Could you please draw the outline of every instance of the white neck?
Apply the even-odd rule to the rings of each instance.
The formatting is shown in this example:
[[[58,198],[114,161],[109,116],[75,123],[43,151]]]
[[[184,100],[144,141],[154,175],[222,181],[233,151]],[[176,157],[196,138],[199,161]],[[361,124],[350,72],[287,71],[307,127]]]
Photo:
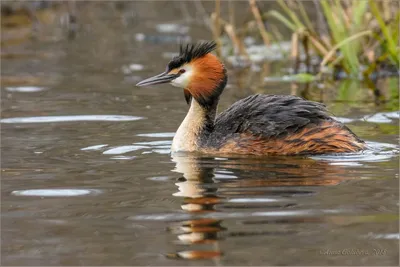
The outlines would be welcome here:
[[[193,152],[198,150],[198,143],[197,145],[198,136],[205,124],[206,120],[206,110],[198,104],[196,100],[192,97],[190,108],[185,118],[178,129],[173,139],[173,142],[171,148],[172,153],[176,152],[181,151]]]

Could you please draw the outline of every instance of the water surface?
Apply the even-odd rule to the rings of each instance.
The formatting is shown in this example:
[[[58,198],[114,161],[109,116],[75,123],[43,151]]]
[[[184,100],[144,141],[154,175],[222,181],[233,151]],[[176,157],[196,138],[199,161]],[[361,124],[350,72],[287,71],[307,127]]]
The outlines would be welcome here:
[[[13,42],[2,44],[2,54],[14,55],[2,59],[2,112],[1,127],[2,135],[1,228],[3,265],[159,265],[167,266],[240,265],[398,265],[399,226],[398,161],[398,114],[372,102],[338,101],[335,93],[322,98],[330,110],[371,146],[367,152],[344,156],[294,157],[215,157],[192,154],[178,154],[171,157],[169,150],[174,133],[187,110],[182,91],[167,85],[150,88],[135,88],[134,83],[164,70],[166,62],[165,53],[176,53],[175,35],[193,39],[210,39],[212,35],[202,26],[175,20],[183,14],[177,3],[171,8],[153,8],[167,2],[139,2],[125,12],[102,9],[101,4],[81,7],[83,25],[74,39],[69,39],[55,26],[45,25],[37,38],[20,40],[18,36],[7,35]],[[222,97],[220,111],[239,99],[252,93],[289,94],[294,91],[288,83],[264,83],[264,72],[229,69],[229,85]],[[283,63],[267,64],[272,76],[280,75]]]

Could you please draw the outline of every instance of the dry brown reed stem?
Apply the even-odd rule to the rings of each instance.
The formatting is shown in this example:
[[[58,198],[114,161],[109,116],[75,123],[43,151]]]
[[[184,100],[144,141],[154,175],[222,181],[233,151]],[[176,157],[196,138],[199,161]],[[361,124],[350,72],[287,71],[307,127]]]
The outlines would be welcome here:
[[[271,72],[271,68],[269,63],[265,63],[262,65],[262,69],[260,77],[259,75],[260,79],[259,84],[263,85],[264,83],[265,85],[265,77],[266,77],[270,76]]]
[[[328,50],[322,45],[320,41],[310,34],[308,34],[309,39],[312,45],[318,50],[319,54],[323,56],[324,55],[328,53]]]
[[[376,41],[376,42],[371,45],[370,44],[366,50],[365,48],[364,54],[368,59],[371,63],[372,62],[377,58],[376,55],[375,51],[380,44],[380,43]]]
[[[391,10],[389,5],[390,3],[390,1],[384,1],[386,0],[382,1],[383,12],[383,16],[386,22],[387,21],[391,18],[390,10]]]
[[[297,8],[298,9],[303,20],[307,29],[312,32],[315,33],[315,28],[309,17],[310,16],[308,16],[303,4],[297,0],[296,0],[296,4]]]
[[[343,21],[345,22],[346,29],[349,30],[350,30],[351,26],[351,21],[350,16],[351,18],[353,11],[352,13],[352,9],[350,6],[346,8],[339,8],[339,10],[340,10],[343,17]]]
[[[328,62],[333,58],[335,53],[344,43],[348,43],[360,37],[366,35],[370,35],[372,32],[370,30],[366,30],[353,35],[343,40],[337,44],[326,54],[325,55],[321,63],[320,64],[321,68]]]
[[[235,5],[234,7],[235,2],[231,0],[229,0],[228,5],[229,3],[228,7],[229,11],[229,22],[235,29]]]
[[[221,16],[220,9],[221,5],[220,0],[216,0],[215,3],[215,11],[211,16],[212,24],[214,25],[213,30],[214,40],[215,40],[217,44],[217,48],[216,50],[217,56],[221,56],[221,42],[220,37],[221,33],[220,14]]]
[[[296,32],[292,34],[291,43],[291,55],[292,59],[296,59],[298,55],[298,33]]]
[[[276,25],[271,25],[271,32],[274,34],[271,36],[275,36],[275,40],[279,42],[278,43],[282,41],[284,38],[282,34]]]
[[[320,4],[319,0],[313,0],[314,5],[316,9],[317,19],[317,30],[316,30],[318,35],[326,35],[328,32],[328,27],[323,15],[323,12],[321,8],[321,4]]]
[[[324,44],[327,49],[326,48],[326,52],[328,48],[329,49],[333,46],[331,45],[331,41],[330,37],[326,34],[324,34],[320,36],[321,43]]]
[[[372,50],[367,50],[366,52],[365,50],[365,55],[370,63],[372,63],[374,61],[375,57],[375,52]]]
[[[298,85],[297,83],[292,82],[290,85],[290,94],[295,96],[297,95]]]
[[[292,35],[291,44],[291,57],[294,63],[294,72],[297,73],[298,71],[300,61],[299,56],[299,50],[298,52],[299,44],[299,34],[296,32],[295,31]]]
[[[233,44],[240,55],[242,55],[246,57],[246,59],[249,59],[248,53],[246,51],[244,45],[241,41],[237,36],[234,27],[230,24],[226,24],[224,28],[230,39],[232,40]]]
[[[309,40],[308,35],[304,34],[302,36],[302,43],[304,48],[304,52],[306,56],[305,61],[306,66],[307,70],[308,73],[309,71],[310,65],[310,61],[309,44]]]
[[[187,2],[179,2],[179,7],[184,17],[184,21],[185,19],[186,21],[189,22],[193,19],[192,18],[189,11],[187,6],[186,3]]]
[[[194,4],[196,8],[196,11],[201,14],[200,15],[205,25],[207,25],[212,31],[212,26],[210,21],[209,16],[201,2],[201,0],[194,0]]]
[[[259,10],[256,3],[256,0],[249,0],[250,7],[257,24],[257,26],[260,32],[262,38],[265,45],[268,46],[270,43],[269,37],[264,24]]]
[[[372,61],[369,65],[369,66],[363,73],[365,77],[368,77],[375,69],[375,71],[377,70],[380,63],[385,61],[387,59],[388,55],[387,53],[377,58],[373,55],[374,57]],[[372,52],[374,52],[373,50]]]
[[[219,36],[220,32],[220,26],[219,19],[221,16],[220,9],[221,5],[220,0],[216,0],[215,3],[215,13],[217,17],[217,19],[215,23],[216,23],[216,32]]]

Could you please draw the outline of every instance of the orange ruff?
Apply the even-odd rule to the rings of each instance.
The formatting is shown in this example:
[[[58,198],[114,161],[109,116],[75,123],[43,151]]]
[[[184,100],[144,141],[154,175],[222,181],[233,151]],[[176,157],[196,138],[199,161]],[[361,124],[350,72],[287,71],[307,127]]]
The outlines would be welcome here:
[[[213,94],[214,89],[221,81],[224,77],[224,71],[223,66],[216,56],[208,54],[200,58],[194,60],[191,64],[193,66],[195,73],[192,78],[187,88],[194,97],[209,96]]]
[[[348,129],[344,128],[336,122],[329,121],[313,127],[307,127],[293,134],[280,138],[271,138],[267,139],[255,136],[250,133],[243,133],[237,138],[229,141],[215,152],[227,154],[243,154],[266,155],[287,155],[310,154],[339,153],[357,152],[365,148],[365,144],[360,142]]]

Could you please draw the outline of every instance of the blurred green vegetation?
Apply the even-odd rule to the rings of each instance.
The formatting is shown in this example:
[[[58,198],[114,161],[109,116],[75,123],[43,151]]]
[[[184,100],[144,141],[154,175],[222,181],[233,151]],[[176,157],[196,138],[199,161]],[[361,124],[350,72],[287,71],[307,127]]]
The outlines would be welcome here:
[[[292,75],[293,81],[304,82],[319,80],[324,83],[328,79],[351,79],[337,84],[338,100],[360,100],[361,95],[366,95],[371,99],[385,103],[390,110],[398,110],[398,79],[390,79],[388,90],[379,86],[379,80],[399,76],[400,49],[399,36],[400,5],[398,1],[389,1],[329,0],[314,1],[282,0],[276,0],[277,8],[272,8],[264,13],[259,6],[262,1],[248,0],[252,16],[249,23],[237,29],[229,22],[219,17],[220,1],[216,0],[216,11],[212,15],[214,38],[219,39],[224,38],[224,34],[231,40],[231,44],[242,57],[249,59],[245,46],[246,34],[236,34],[246,32],[247,25],[251,22],[257,25],[258,33],[267,50],[273,45],[282,43],[285,39],[282,29],[274,26],[283,26],[291,32],[291,47],[287,58],[292,60],[295,75]],[[370,89],[372,94],[365,92],[364,88]],[[301,64],[305,65],[304,69],[298,68]],[[364,81],[364,85],[360,85],[360,81]]]
[[[267,29],[266,25],[271,25],[279,23],[285,26],[292,32],[291,57],[295,60],[299,61],[301,48],[307,62],[311,55],[320,58],[320,72],[324,72],[326,66],[339,68],[347,73],[348,77],[357,78],[360,74],[367,78],[384,66],[388,66],[398,71],[400,56],[399,33],[399,22],[400,16],[399,5],[398,1],[377,1],[371,0],[367,1],[351,0],[344,1],[336,0],[328,0],[314,1],[316,14],[316,19],[311,18],[302,1],[292,0],[293,1],[276,0],[281,10],[273,9],[264,12],[259,9],[255,0],[249,0],[249,6],[263,42],[267,46],[271,45],[271,40],[283,41],[283,34],[272,26]],[[237,29],[230,23],[220,18],[220,2],[216,0],[216,11],[212,14],[214,38],[219,39],[223,33],[222,28],[242,54],[246,53],[243,47],[243,41],[244,35],[237,35],[242,29]]]
[[[256,47],[256,43],[246,42],[246,37],[251,37],[265,47],[264,53],[283,56],[277,60],[282,62],[279,73],[281,82],[322,84],[317,91],[334,90],[336,100],[350,103],[370,101],[377,102],[389,110],[399,110],[399,94],[398,81],[400,54],[399,35],[400,5],[398,1],[385,0],[381,1],[339,0],[306,1],[288,0],[263,1],[249,0],[244,3],[249,9],[235,10],[236,2],[215,0],[214,2],[195,1],[191,6],[204,17],[205,25],[209,26],[214,38],[220,45],[218,53],[222,56],[231,56],[232,52],[237,56],[253,64],[263,65],[259,80],[264,82],[266,77],[270,76],[270,67],[263,64],[269,61],[261,57],[261,62],[250,62],[256,58],[250,55],[249,49]],[[72,24],[85,23],[77,5],[92,5],[91,1],[64,1],[60,2],[34,1],[10,1],[1,3],[1,29],[7,28],[12,34],[3,33],[1,43],[2,47],[17,45],[31,39],[39,24],[55,24],[57,20],[67,21],[69,34],[73,37],[77,27]],[[129,8],[117,1],[115,5],[110,3],[104,4],[103,8]],[[287,61],[294,66],[288,76],[281,70],[287,69]],[[221,53],[222,44],[230,47],[222,47],[230,53]],[[289,48],[285,48],[285,42],[290,39]],[[207,13],[212,3],[214,12]],[[2,57],[14,56],[3,52]],[[68,15],[64,18],[56,18],[61,15]],[[306,96],[310,92],[300,93]],[[209,8],[204,8],[205,3]]]

